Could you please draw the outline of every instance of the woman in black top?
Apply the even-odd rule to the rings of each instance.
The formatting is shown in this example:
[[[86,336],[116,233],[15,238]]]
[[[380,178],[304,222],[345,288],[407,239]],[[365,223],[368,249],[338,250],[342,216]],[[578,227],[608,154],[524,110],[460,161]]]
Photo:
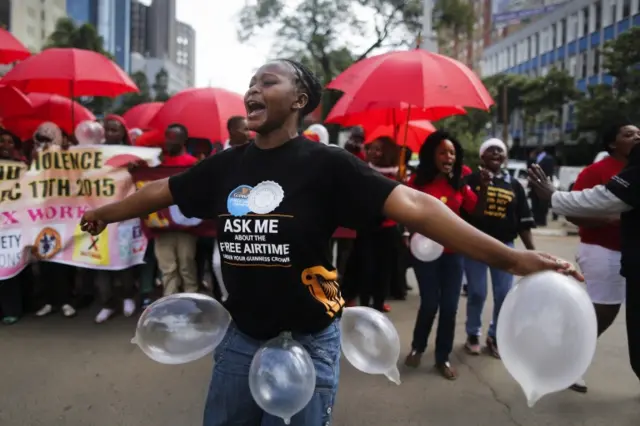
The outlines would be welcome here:
[[[340,350],[338,319],[344,304],[337,281],[337,274],[327,254],[326,246],[338,226],[354,229],[375,226],[386,216],[469,256],[520,275],[546,270],[570,271],[568,264],[544,254],[515,250],[476,230],[457,217],[437,199],[420,193],[382,176],[347,151],[308,140],[298,135],[300,119],[315,109],[320,101],[322,89],[318,80],[305,66],[289,60],[279,60],[262,66],[251,80],[245,99],[249,128],[257,133],[255,141],[207,158],[182,174],[151,183],[124,200],[86,212],[81,223],[83,229],[94,234],[101,232],[108,224],[146,215],[176,203],[186,216],[217,219],[219,244],[223,266],[224,279],[230,294],[225,304],[234,321],[214,355],[216,360],[205,410],[205,426],[234,425],[257,426],[275,420],[260,410],[251,397],[248,382],[249,367],[254,354],[262,342],[288,330],[309,351],[316,369],[316,393],[306,408],[291,419],[294,426],[320,426],[329,422],[338,385]]]

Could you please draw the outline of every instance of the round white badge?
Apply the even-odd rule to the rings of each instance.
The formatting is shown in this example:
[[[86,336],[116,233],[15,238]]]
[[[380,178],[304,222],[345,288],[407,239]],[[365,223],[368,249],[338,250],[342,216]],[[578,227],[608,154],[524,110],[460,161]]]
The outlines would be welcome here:
[[[284,192],[281,186],[275,182],[271,181],[265,181],[260,183],[251,190],[248,197],[248,207],[253,213],[260,214],[268,214],[275,210],[280,204],[284,198]]]

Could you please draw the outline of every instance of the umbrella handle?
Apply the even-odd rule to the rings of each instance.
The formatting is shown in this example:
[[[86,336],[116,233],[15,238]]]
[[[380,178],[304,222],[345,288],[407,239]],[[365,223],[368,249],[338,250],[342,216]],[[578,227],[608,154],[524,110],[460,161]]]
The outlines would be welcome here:
[[[405,132],[399,158],[398,171],[398,181],[403,182],[405,181],[407,168],[406,165],[406,144],[408,133],[408,129],[410,118],[411,108],[410,104],[407,111],[407,120],[405,124]]]

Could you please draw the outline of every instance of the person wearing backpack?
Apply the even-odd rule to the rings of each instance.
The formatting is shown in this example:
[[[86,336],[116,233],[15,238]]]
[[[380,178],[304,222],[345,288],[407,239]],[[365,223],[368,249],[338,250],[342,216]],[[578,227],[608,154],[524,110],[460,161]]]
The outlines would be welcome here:
[[[487,199],[483,215],[471,215],[467,214],[463,216],[470,224],[507,245],[513,248],[516,238],[520,237],[527,250],[535,250],[531,231],[535,223],[523,186],[506,171],[502,167],[507,157],[507,147],[500,139],[492,138],[482,144],[479,151],[482,167],[491,173],[492,178],[487,188]],[[491,275],[494,303],[492,321],[487,332],[486,345],[487,352],[496,358],[500,358],[496,336],[498,315],[503,302],[513,283],[513,275],[506,271],[491,267],[484,263],[471,259],[465,259],[465,273],[467,280],[467,316],[466,327],[467,337],[465,348],[470,355],[479,355],[481,351],[480,340],[482,329],[482,312],[487,295],[487,271]],[[476,193],[481,190],[481,173],[477,171],[467,176],[466,181],[470,188]]]

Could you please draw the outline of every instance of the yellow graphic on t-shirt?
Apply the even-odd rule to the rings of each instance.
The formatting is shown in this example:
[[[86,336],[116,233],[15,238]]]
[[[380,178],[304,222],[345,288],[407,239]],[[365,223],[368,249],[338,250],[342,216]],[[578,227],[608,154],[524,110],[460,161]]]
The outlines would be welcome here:
[[[337,279],[338,278],[337,271],[329,271],[325,268],[321,266],[316,266],[303,270],[301,275],[302,281],[307,287],[311,295],[318,301],[324,305],[327,315],[332,318],[342,309],[345,303],[342,297]]]
[[[74,240],[73,258],[74,261],[92,264],[102,266],[106,266],[110,264],[108,234],[105,229],[101,234],[94,236],[82,231],[79,225],[74,229],[73,242]]]
[[[508,205],[512,202],[515,196],[513,191],[493,186],[489,186],[487,189],[486,204],[484,215],[502,219],[506,217]]]
[[[441,196],[440,199],[440,201],[446,204],[448,202],[448,198],[445,196]]]

